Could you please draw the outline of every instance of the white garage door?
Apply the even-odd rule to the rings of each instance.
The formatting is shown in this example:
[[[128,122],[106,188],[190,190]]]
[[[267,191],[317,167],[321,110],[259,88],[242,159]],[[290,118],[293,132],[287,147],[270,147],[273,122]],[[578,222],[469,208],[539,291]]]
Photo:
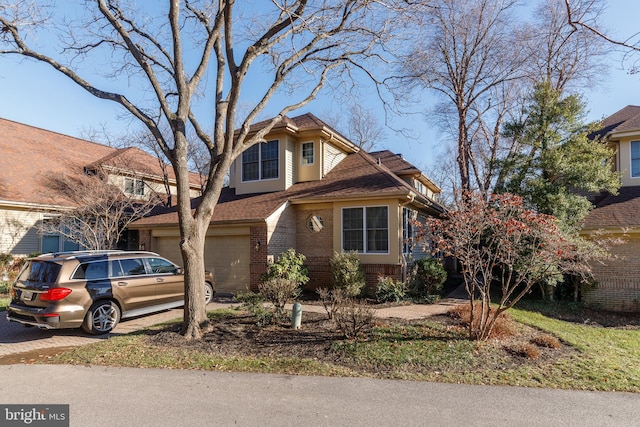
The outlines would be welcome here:
[[[216,280],[218,293],[235,293],[248,290],[250,280],[250,241],[249,236],[217,236],[207,238],[205,245],[205,268],[213,273]],[[155,250],[160,254],[178,265],[183,264],[179,246],[179,237],[157,237]]]

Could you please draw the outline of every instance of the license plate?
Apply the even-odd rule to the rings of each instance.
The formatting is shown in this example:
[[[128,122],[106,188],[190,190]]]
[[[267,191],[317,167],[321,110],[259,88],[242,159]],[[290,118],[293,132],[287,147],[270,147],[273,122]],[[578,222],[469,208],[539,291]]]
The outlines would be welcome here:
[[[34,293],[30,291],[22,291],[21,294],[21,299],[25,301],[30,301],[33,299]]]

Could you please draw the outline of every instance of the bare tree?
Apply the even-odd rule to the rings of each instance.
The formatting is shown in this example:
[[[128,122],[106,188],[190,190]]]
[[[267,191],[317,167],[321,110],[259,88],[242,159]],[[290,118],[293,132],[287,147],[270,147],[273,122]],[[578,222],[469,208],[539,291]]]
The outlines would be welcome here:
[[[56,10],[39,7],[37,2],[23,0],[0,6],[0,54],[18,54],[47,64],[96,97],[118,103],[145,126],[173,166],[177,179],[177,202],[182,253],[185,271],[185,300],[183,333],[188,338],[200,338],[202,325],[207,321],[201,290],[204,279],[204,240],[230,164],[248,147],[264,140],[264,136],[288,113],[309,103],[332,76],[355,65],[363,70],[367,60],[386,35],[395,1],[359,0],[275,0],[250,4],[233,0],[203,1],[171,0],[162,5],[122,0],[88,0],[83,9],[89,14],[80,21],[64,22],[64,52],[72,56],[49,56],[43,52],[59,51],[30,45],[26,40],[31,31],[43,31],[50,28],[43,25]],[[200,206],[192,212],[189,194],[188,131],[192,131],[210,153],[211,161]],[[136,91],[116,91],[93,78],[98,69],[83,73],[82,62],[86,57],[109,58],[109,77],[129,79]],[[243,102],[241,93],[250,78],[256,84],[251,90],[252,107],[235,132],[238,106]],[[208,94],[212,97],[204,110],[213,112],[213,131],[210,135],[203,128],[204,119],[195,107]],[[250,125],[272,104],[275,112],[263,128],[253,133]],[[163,132],[163,125],[170,129],[170,136]],[[251,78],[261,72],[261,79]],[[39,39],[53,40],[51,35]],[[147,90],[140,97],[139,89]]]
[[[542,0],[535,9],[532,23],[521,28],[518,39],[522,41],[522,48],[528,51],[529,60],[524,64],[528,69],[529,76],[534,84],[543,81],[548,81],[555,90],[562,92],[566,89],[592,85],[599,81],[606,73],[607,67],[604,58],[607,53],[604,40],[592,32],[572,26],[567,20],[565,4],[559,0]],[[573,15],[583,21],[588,22],[595,29],[601,30],[600,20],[604,7],[603,0],[582,0],[574,4]]]
[[[98,250],[115,248],[127,227],[133,222],[143,217],[151,211],[153,207],[159,204],[161,199],[157,194],[147,187],[144,195],[138,193],[144,193],[144,189],[133,184],[131,193],[123,192],[121,188],[111,182],[108,176],[102,173],[95,173],[90,175],[86,174],[67,175],[63,174],[49,174],[45,176],[46,185],[50,192],[65,199],[72,207],[49,217],[41,226],[41,232],[61,235],[87,249]],[[145,183],[137,175],[132,174],[122,179],[130,179],[136,183]]]
[[[584,13],[585,5],[589,6],[592,3],[597,3],[597,0],[564,0],[566,23],[575,31],[581,29],[599,39],[603,40],[610,45],[619,47],[625,54],[625,60],[630,58],[634,60],[630,68],[630,73],[634,74],[638,72],[638,57],[637,55],[640,51],[640,32],[631,35],[622,41],[609,36],[605,30],[601,28],[597,22],[591,14]]]
[[[476,186],[483,191],[488,191],[487,184],[492,179],[483,177],[481,173],[485,159],[477,159],[474,145],[479,144],[479,139],[494,152],[499,149],[495,136],[504,115],[504,102],[495,98],[510,92],[502,90],[502,86],[522,75],[523,52],[515,48],[513,41],[513,10],[516,4],[515,0],[437,0],[424,9],[423,20],[430,25],[421,24],[428,31],[423,37],[419,37],[414,49],[406,59],[405,65],[413,81],[421,86],[437,91],[445,101],[440,118],[446,114],[445,129],[452,129],[457,143],[457,162],[461,188],[467,190]],[[489,115],[493,120],[493,124],[488,124]],[[471,181],[475,175],[475,184]]]
[[[386,138],[385,128],[380,122],[371,109],[365,107],[359,102],[355,101],[350,104],[345,112],[327,112],[324,117],[335,129],[345,134],[348,139],[356,145],[366,151],[370,151],[381,144]]]

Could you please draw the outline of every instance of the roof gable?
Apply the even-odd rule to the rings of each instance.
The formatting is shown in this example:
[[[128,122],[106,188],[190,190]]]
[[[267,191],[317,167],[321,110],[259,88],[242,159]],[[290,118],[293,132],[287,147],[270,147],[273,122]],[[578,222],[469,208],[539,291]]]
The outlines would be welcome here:
[[[590,138],[597,139],[605,137],[615,133],[635,131],[640,131],[640,106],[629,105],[604,119],[601,124],[601,129],[589,135]]]

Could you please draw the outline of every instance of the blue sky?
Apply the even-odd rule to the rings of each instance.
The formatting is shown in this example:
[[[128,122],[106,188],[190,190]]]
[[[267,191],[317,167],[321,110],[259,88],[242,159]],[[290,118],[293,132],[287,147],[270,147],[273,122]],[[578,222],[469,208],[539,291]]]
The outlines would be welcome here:
[[[123,118],[124,112],[116,103],[96,99],[45,65],[16,58],[0,58],[0,117],[73,136],[81,136],[83,130],[105,126],[117,133],[125,132],[130,124],[128,119]],[[588,120],[598,120],[629,104],[640,104],[640,75],[631,75],[621,69],[620,56],[612,51],[611,73],[600,86],[584,93],[589,111]],[[393,119],[391,125],[400,128],[405,127],[417,136],[417,140],[401,138],[388,131],[388,139],[377,147],[404,154],[405,158],[428,172],[428,165],[436,160],[441,136],[421,115]],[[612,35],[619,38],[627,38],[640,30],[637,18],[640,14],[640,3],[623,0],[610,0],[604,20]],[[300,111],[313,113],[322,118],[323,114],[340,106],[331,104],[331,97],[323,96]],[[372,97],[366,108],[377,108],[379,120],[383,120],[381,109]]]

